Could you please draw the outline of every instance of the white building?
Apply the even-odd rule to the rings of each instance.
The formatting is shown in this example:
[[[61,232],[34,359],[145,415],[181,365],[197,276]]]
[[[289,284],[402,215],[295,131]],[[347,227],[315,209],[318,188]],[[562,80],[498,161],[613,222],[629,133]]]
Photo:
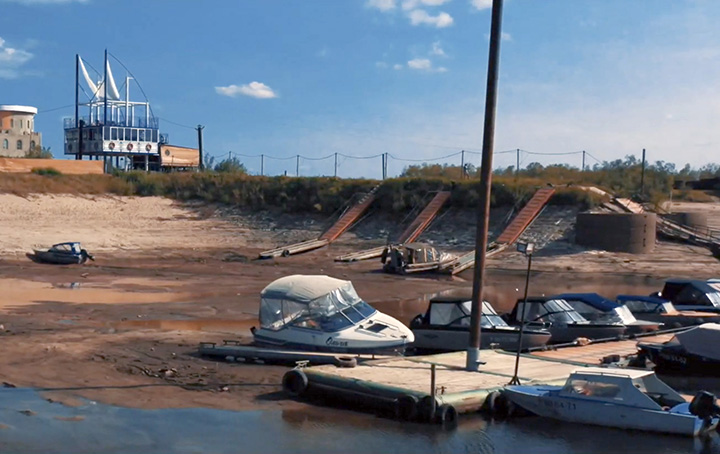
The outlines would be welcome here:
[[[11,157],[25,157],[28,152],[42,146],[41,141],[41,134],[34,131],[34,118],[37,113],[37,108],[28,106],[12,105],[0,105],[0,156]]]

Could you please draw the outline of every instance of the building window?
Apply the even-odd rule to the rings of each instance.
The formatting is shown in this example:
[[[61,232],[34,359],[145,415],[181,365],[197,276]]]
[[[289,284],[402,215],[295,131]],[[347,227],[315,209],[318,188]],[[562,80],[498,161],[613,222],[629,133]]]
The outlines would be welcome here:
[[[23,120],[21,120],[23,119],[19,120],[19,127],[22,128],[23,126]]]
[[[9,147],[9,143],[7,139],[5,139],[3,140],[3,144],[2,148],[4,149],[8,149]]]
[[[23,144],[22,145],[22,140],[17,140],[16,147],[17,150],[22,150]]]
[[[31,141],[30,144],[30,150],[33,151],[35,150],[36,145],[35,141]]]

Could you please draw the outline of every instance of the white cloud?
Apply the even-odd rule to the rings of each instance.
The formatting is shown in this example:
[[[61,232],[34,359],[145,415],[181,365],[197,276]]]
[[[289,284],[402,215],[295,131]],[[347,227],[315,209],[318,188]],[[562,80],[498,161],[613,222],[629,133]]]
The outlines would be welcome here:
[[[410,12],[408,16],[412,25],[429,25],[438,28],[444,28],[452,25],[454,21],[451,15],[445,12],[441,12],[436,16],[431,15],[424,10],[417,9]]]
[[[367,7],[377,9],[381,11],[388,11],[392,10],[396,8],[396,0],[368,0],[366,4]]]
[[[387,68],[388,66],[389,65],[385,62],[381,61],[377,61],[375,64],[376,67],[379,68]]]
[[[488,9],[492,7],[492,0],[471,0],[471,2],[472,6],[476,8],[477,10],[481,10]]]
[[[412,69],[421,70],[430,70],[432,67],[432,62],[428,59],[421,59],[417,58],[419,59],[415,59],[408,61],[408,67]]]
[[[407,63],[408,68],[415,70],[429,72],[436,72],[443,73],[449,71],[444,67],[434,67],[432,61],[428,59],[422,58],[417,58],[409,61]]]
[[[407,11],[415,9],[419,6],[440,6],[452,0],[402,0],[402,9]]]
[[[7,46],[4,39],[0,38],[0,78],[9,79],[15,78],[21,75],[20,67],[32,58],[33,58],[33,54],[21,49],[17,49],[12,47]]]
[[[261,82],[253,81],[253,82],[239,86],[233,84],[225,87],[215,87],[215,91],[222,96],[234,97],[241,95],[263,99],[269,99],[278,97],[277,93],[268,86]]]
[[[501,33],[501,40],[508,41],[512,41],[512,37],[510,33],[502,32]]]
[[[403,65],[401,64],[394,64],[393,67],[394,70],[399,70],[403,69]]]
[[[445,52],[442,48],[439,41],[435,42],[433,42],[431,47],[430,54],[431,55],[441,56],[443,57],[447,56]]]

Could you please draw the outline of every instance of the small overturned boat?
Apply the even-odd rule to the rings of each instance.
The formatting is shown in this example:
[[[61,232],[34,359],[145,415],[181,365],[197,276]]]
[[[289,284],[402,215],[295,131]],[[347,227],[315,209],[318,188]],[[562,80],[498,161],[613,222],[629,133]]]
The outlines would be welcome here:
[[[66,242],[56,244],[46,250],[39,250],[35,249],[32,254],[27,254],[30,259],[39,263],[60,264],[64,265],[71,264],[83,264],[89,259],[94,261],[94,257],[81,247],[79,242]]]
[[[720,351],[718,347],[720,343],[720,323],[706,323],[676,334],[667,342],[658,344],[654,343],[638,343],[639,354],[651,360],[655,365],[655,371],[660,373],[667,372],[681,373],[691,375],[720,376]]]
[[[581,315],[563,299],[551,297],[530,297],[526,301],[522,299],[518,300],[512,312],[505,317],[510,325],[519,326],[524,320],[526,328],[547,329],[552,335],[550,342],[555,344],[572,342],[579,338],[596,339],[606,339],[619,337],[626,332],[626,326],[620,323],[599,321],[595,322],[589,321]],[[525,308],[523,319],[523,306]]]
[[[635,334],[659,330],[663,324],[656,321],[638,320],[627,307],[615,301],[610,300],[596,293],[564,293],[554,297],[564,300],[581,315],[591,322],[600,322],[619,323],[625,325],[627,334]]]
[[[350,281],[342,280],[323,275],[292,275],[275,280],[262,290],[259,316],[261,328],[251,328],[256,344],[260,346],[281,347],[317,351],[345,353],[361,353],[402,352],[414,339],[412,331],[396,319],[375,309],[360,298]]]
[[[424,352],[441,352],[465,350],[469,345],[471,309],[472,305],[468,291],[455,291],[441,294],[430,299],[428,309],[424,314],[420,314],[413,319],[410,326],[415,337],[413,347]],[[499,316],[488,302],[483,301],[482,305],[481,326],[481,348],[485,349],[495,347],[505,350],[516,351],[518,346],[519,336],[519,328],[510,326]],[[523,329],[523,335],[521,351],[545,345],[551,338],[551,333],[543,329],[529,329]]]
[[[704,435],[717,428],[719,409],[715,402],[715,396],[706,392],[699,392],[690,404],[678,393],[662,381],[651,371],[626,369],[586,368],[574,371],[568,378],[564,386],[505,386],[502,394],[512,403],[536,415],[570,422],[691,436]]]

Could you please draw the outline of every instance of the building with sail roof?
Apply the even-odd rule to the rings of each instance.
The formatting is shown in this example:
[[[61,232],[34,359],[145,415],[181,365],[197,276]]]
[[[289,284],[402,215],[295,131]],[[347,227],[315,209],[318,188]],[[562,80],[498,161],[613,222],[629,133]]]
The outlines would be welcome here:
[[[160,170],[171,168],[198,168],[200,163],[198,149],[169,146],[168,135],[160,132],[158,117],[154,116],[148,99],[139,101],[131,99],[131,84],[135,79],[128,74],[118,87],[106,50],[102,74],[94,79],[88,71],[89,64],[76,54],[75,117],[64,119],[64,154],[73,156],[77,159],[105,160],[106,169],[110,167],[125,169]],[[136,86],[133,93],[142,90],[135,80]]]

